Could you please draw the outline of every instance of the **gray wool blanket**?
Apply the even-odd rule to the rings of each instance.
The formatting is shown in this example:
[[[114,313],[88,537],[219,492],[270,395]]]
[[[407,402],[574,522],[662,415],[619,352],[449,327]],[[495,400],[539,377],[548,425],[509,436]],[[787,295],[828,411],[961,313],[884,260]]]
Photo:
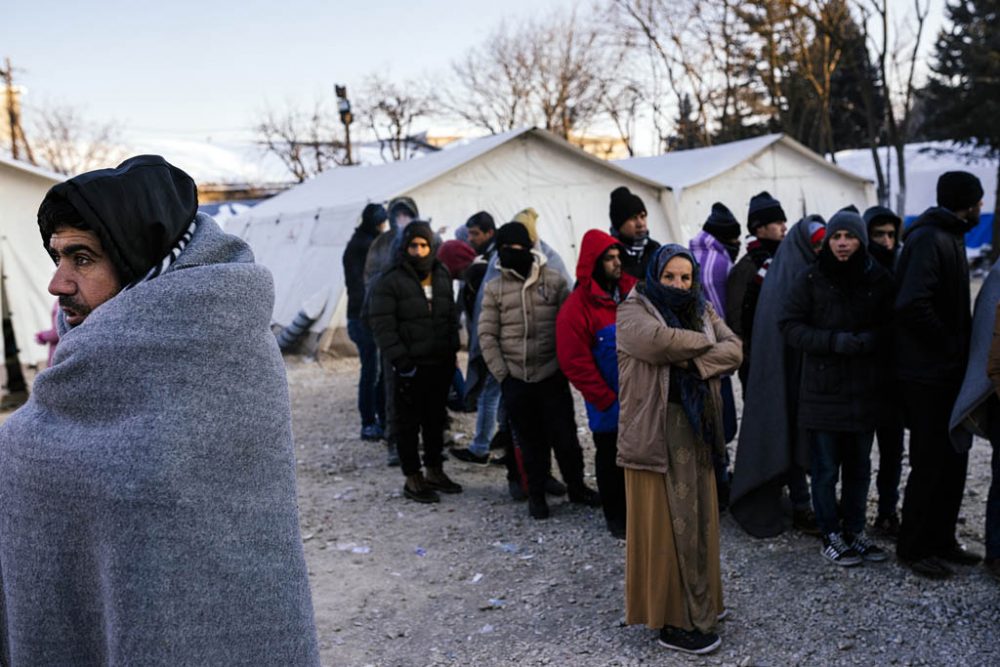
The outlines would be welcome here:
[[[243,242],[222,232],[210,218],[199,215],[194,237],[175,262],[160,276],[122,292],[95,309],[83,323],[63,333],[51,367],[38,375],[30,401],[0,426],[0,663],[14,667],[116,665],[317,665],[318,657],[310,593],[298,526],[289,400],[283,364],[269,327],[273,298],[272,279]]]
[[[808,444],[797,426],[796,408],[801,369],[801,352],[786,345],[779,326],[790,288],[804,270],[816,261],[810,242],[808,229],[811,218],[807,217],[794,225],[779,246],[762,286],[758,307],[754,319],[750,367],[731,489],[731,513],[744,530],[756,537],[770,537],[781,533],[785,528],[783,492],[784,476],[794,462],[808,471]]]
[[[963,452],[971,449],[973,434],[987,438],[992,431],[989,421],[988,399],[995,393],[995,389],[986,372],[993,335],[997,305],[1000,300],[1000,261],[992,267],[977,296],[973,320],[969,359],[960,392],[950,418],[950,432],[952,443],[958,451]]]

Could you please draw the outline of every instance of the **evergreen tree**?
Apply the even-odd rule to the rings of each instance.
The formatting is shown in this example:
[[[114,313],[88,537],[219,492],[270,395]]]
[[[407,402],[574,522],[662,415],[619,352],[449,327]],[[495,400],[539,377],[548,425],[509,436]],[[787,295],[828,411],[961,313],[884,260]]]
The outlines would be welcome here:
[[[685,94],[680,101],[675,128],[675,134],[669,138],[667,147],[667,151],[684,150],[703,146],[702,133],[697,120],[694,116],[694,107],[689,95]]]
[[[932,67],[933,73],[923,93],[924,133],[931,138],[948,139],[987,150],[993,158],[1000,157],[1000,32],[996,29],[1000,21],[1000,0],[958,0],[945,7],[951,24],[940,32],[935,47],[935,61]],[[993,225],[993,259],[997,258],[1000,247],[1000,211],[995,210]],[[1000,186],[1000,170],[998,170],[998,186]]]

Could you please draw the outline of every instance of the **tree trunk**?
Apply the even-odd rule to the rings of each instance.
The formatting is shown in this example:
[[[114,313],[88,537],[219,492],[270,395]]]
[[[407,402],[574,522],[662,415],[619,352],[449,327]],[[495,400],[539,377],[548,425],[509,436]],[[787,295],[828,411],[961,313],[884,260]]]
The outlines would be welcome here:
[[[897,159],[897,177],[898,181],[897,202],[897,210],[895,211],[900,218],[905,220],[906,214],[906,194],[907,190],[905,166],[905,145],[901,142],[894,145]]]

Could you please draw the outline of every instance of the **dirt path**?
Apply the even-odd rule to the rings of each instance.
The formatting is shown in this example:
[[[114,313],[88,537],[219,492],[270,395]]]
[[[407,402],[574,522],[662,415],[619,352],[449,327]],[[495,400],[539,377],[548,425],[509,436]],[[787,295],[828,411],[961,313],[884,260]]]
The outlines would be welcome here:
[[[655,633],[643,627],[621,627],[624,545],[607,535],[600,512],[553,500],[553,518],[542,523],[528,519],[526,507],[508,499],[503,468],[447,461],[446,471],[465,486],[465,494],[444,497],[440,505],[422,506],[401,498],[402,476],[398,468],[386,468],[383,445],[361,442],[355,403],[356,361],[336,359],[325,366],[290,358],[288,362],[297,448],[301,518],[323,659],[325,665],[637,665],[641,664],[824,665],[834,664],[963,665],[1000,664],[1000,587],[980,568],[965,568],[949,582],[931,582],[916,577],[895,563],[840,569],[820,559],[818,541],[792,533],[768,541],[749,538],[725,515],[722,522],[723,584],[731,617],[721,624],[722,648],[709,658],[688,658],[670,653],[654,644]],[[989,476],[989,444],[979,440],[973,450],[960,537],[981,554],[983,515]],[[585,428],[581,433],[592,486],[593,448]],[[458,416],[455,429],[472,437],[471,417]]]

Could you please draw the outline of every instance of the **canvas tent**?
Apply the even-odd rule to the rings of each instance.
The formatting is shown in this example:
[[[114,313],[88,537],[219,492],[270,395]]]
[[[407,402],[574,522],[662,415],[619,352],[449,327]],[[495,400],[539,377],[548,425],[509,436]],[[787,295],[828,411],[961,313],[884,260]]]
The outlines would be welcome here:
[[[765,189],[780,201],[791,223],[807,213],[818,213],[827,217],[846,205],[853,204],[862,210],[875,202],[874,186],[869,179],[838,167],[784,134],[772,134],[715,146],[671,152],[659,156],[621,160],[615,163],[634,173],[659,182],[672,188],[676,205],[674,216],[683,226],[686,239],[697,234],[715,201],[720,201],[730,208],[745,227],[748,202],[753,195]]]
[[[47,347],[35,343],[34,336],[37,331],[51,328],[51,312],[54,299],[46,290],[53,272],[52,262],[43,248],[36,221],[38,207],[50,187],[65,179],[58,174],[0,155],[0,288],[0,305],[4,318],[10,318],[21,364],[34,365],[47,360]]]
[[[316,305],[320,315],[310,330],[322,350],[352,352],[345,331],[346,294],[342,272],[342,254],[367,202],[384,202],[403,194],[414,198],[424,219],[430,218],[433,228],[445,227],[447,238],[475,212],[486,209],[499,224],[512,218],[515,213],[529,205],[539,211],[539,235],[561,255],[571,272],[577,259],[577,244],[586,230],[593,228],[608,229],[609,191],[624,184],[646,201],[651,235],[659,240],[683,240],[679,228],[669,216],[672,205],[669,189],[590,155],[546,131],[532,127],[485,137],[410,161],[333,169],[264,202],[227,222],[226,229],[250,242],[258,261],[273,272],[277,297],[272,322],[287,327],[306,304]]]
[[[908,222],[928,208],[936,205],[936,183],[941,174],[948,171],[967,171],[976,175],[981,181],[984,191],[984,203],[979,226],[966,235],[966,245],[970,256],[977,255],[984,244],[991,244],[993,213],[995,208],[997,189],[998,159],[988,155],[987,151],[972,149],[948,142],[923,142],[906,145],[904,150],[907,186],[904,210],[899,212]],[[837,152],[838,163],[846,169],[865,177],[874,178],[875,172],[871,151],[867,149],[855,149]],[[896,154],[887,147],[880,147],[877,152],[884,171],[889,177],[890,207],[897,210],[898,172],[896,165]]]

